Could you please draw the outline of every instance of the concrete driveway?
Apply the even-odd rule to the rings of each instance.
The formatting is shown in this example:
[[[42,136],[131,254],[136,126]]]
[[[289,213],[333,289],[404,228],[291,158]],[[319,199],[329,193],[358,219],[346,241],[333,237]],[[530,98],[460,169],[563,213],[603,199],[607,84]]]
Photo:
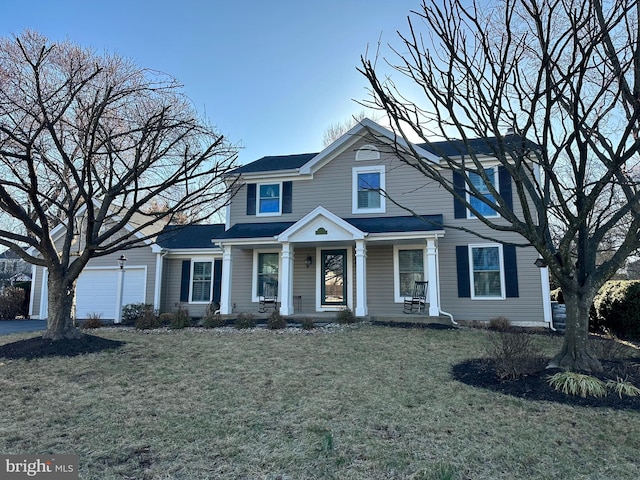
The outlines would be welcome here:
[[[45,330],[46,328],[46,320],[0,320],[0,335],[5,335],[13,333],[30,332]]]

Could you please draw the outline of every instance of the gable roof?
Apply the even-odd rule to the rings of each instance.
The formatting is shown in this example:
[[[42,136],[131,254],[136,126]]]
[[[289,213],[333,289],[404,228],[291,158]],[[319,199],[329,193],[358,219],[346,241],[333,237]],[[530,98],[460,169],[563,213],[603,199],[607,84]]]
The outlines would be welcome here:
[[[230,174],[257,174],[271,172],[281,172],[291,170],[296,170],[301,174],[311,173],[312,168],[330,157],[361,137],[362,130],[372,133],[376,138],[396,143],[407,148],[405,141],[389,130],[368,119],[364,119],[326,148],[320,152],[289,155],[266,156],[233,170]],[[494,156],[498,148],[498,139],[495,137],[474,138],[466,141],[456,139],[427,143],[414,144],[418,153],[428,160],[436,162],[444,156],[456,156],[467,154]],[[540,147],[536,143],[518,135],[509,134],[501,138],[508,144],[522,146],[527,149],[535,149]]]
[[[201,225],[188,225],[184,226],[178,225],[169,225],[164,228],[157,238],[156,242],[160,247],[168,249],[194,249],[213,248],[212,238],[219,236],[225,229],[225,224],[203,224]]]

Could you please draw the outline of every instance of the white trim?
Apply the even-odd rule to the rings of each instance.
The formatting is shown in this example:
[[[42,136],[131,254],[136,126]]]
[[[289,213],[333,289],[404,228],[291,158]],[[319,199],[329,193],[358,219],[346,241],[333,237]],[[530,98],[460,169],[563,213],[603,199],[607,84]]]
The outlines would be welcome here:
[[[367,316],[368,312],[367,287],[367,246],[365,240],[356,240],[356,246],[355,253],[356,263],[355,267],[356,271],[356,302],[355,315],[359,317]]]
[[[155,280],[154,285],[154,302],[153,300],[154,309],[159,310],[160,306],[161,292],[161,287],[163,267],[163,256],[164,256],[162,252],[158,252],[156,255]]]
[[[264,181],[256,183],[256,217],[267,217],[280,216],[282,215],[283,193],[283,181],[269,182]],[[270,212],[260,213],[260,187],[267,185],[278,185],[279,190],[278,205],[278,212]]]
[[[352,214],[361,214],[382,213],[386,213],[386,197],[384,193],[386,186],[385,165],[371,165],[373,166],[352,167]],[[373,208],[362,208],[358,206],[358,176],[364,173],[378,173],[380,182],[380,191],[378,192],[380,197],[380,206]]]
[[[377,147],[371,144],[366,144],[356,151],[355,157],[355,161],[376,161],[380,159],[380,153]]]
[[[483,169],[486,170],[492,169],[494,172],[494,187],[498,194],[500,194],[500,189],[499,170],[497,165],[495,166],[483,166]],[[467,207],[466,212],[466,218],[476,220],[478,219]],[[470,192],[465,190],[466,199],[469,204],[471,204],[471,198],[477,198]],[[495,215],[483,215],[483,217],[488,218],[500,218],[500,215],[494,207]],[[470,174],[480,175],[472,171],[467,171],[468,178]],[[479,201],[488,206],[488,205],[480,200]],[[467,181],[471,182],[470,177]],[[497,206],[497,199],[496,204]]]
[[[553,329],[552,320],[551,295],[550,283],[549,276],[548,267],[540,267],[541,281],[542,293],[543,313],[543,317],[545,322],[550,324]]]
[[[347,240],[364,239],[366,235],[361,231],[352,225],[320,205],[289,227],[275,238],[280,243],[291,241],[291,237],[303,229],[309,224],[319,217],[323,217],[330,223],[329,227],[334,226],[347,232],[351,238]],[[331,238],[333,242],[337,238]],[[326,241],[325,236],[321,239]],[[318,242],[318,239],[313,240]]]
[[[252,280],[252,302],[257,303],[260,301],[258,294],[258,286],[257,282],[258,270],[258,255],[262,253],[278,253],[278,287],[280,290],[280,274],[282,270],[282,260],[281,249],[254,249],[253,252]]]
[[[28,312],[31,318],[35,317],[34,316],[33,307],[34,309],[35,294],[35,290],[34,286],[36,277],[37,270],[37,266],[32,264],[31,267],[31,271],[32,285],[30,289],[30,293],[29,308]]]
[[[469,244],[467,250],[468,250],[469,266],[469,275],[471,299],[474,300],[502,300],[506,299],[505,271],[504,266],[503,245],[499,243],[485,243],[481,244]],[[473,248],[498,248],[499,264],[500,268],[501,296],[475,296],[474,279],[474,269],[472,252]]]
[[[294,248],[289,242],[283,242],[280,257],[281,269],[279,269],[279,280],[278,284],[279,290],[278,295],[278,299],[280,299],[280,313],[285,316],[290,315],[294,313],[293,300],[293,277],[295,253]]]
[[[41,295],[40,302],[40,312],[39,319],[48,319],[48,268],[43,266],[43,274],[41,288],[40,297]]]
[[[416,244],[414,245],[393,245],[393,259],[394,281],[394,299],[395,303],[403,303],[405,297],[400,294],[399,250],[422,250],[423,254],[423,280],[428,280],[427,257],[427,253],[426,244]]]
[[[231,314],[233,307],[231,301],[232,264],[232,245],[224,245],[223,247],[222,268],[221,288],[220,311],[221,314]]]
[[[214,273],[214,263],[215,259],[211,257],[207,258],[192,258],[190,265],[189,290],[188,303],[195,305],[203,305],[210,304],[213,300],[213,295]],[[194,263],[211,263],[211,282],[208,301],[193,301],[193,292],[194,270]]]
[[[347,295],[347,307],[353,311],[353,246],[341,246],[337,245],[333,247],[317,247],[316,250],[316,290],[316,312],[339,311],[345,307],[342,305],[322,305],[322,274],[321,255],[323,250],[346,250],[347,254],[346,255],[347,283],[346,287]]]

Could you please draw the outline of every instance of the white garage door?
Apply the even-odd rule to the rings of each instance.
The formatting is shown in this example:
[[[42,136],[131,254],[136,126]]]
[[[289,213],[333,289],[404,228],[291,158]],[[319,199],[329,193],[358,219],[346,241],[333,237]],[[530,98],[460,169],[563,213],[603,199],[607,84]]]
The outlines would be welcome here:
[[[87,318],[88,315],[96,313],[101,315],[103,319],[114,319],[117,306],[117,292],[119,268],[93,269],[84,269],[78,280],[76,291],[76,317],[80,319]],[[133,303],[141,303],[145,301],[145,291],[146,285],[144,268],[125,268],[124,279],[123,298],[122,305]]]

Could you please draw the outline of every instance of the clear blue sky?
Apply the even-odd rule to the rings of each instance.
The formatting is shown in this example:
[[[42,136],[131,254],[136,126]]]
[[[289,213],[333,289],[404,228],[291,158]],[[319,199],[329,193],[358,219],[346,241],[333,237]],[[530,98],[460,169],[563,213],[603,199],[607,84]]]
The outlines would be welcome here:
[[[362,110],[354,101],[367,98],[366,79],[356,71],[361,55],[369,48],[374,50],[381,35],[383,43],[398,44],[396,30],[406,31],[406,18],[410,10],[419,8],[419,0],[134,0],[0,0],[0,36],[12,36],[27,28],[35,30],[54,40],[68,39],[101,53],[106,51],[128,57],[142,67],[155,69],[178,77],[199,113],[206,115],[231,142],[241,143],[240,162],[246,163],[266,155],[313,152],[321,150],[323,133],[328,126]]]

